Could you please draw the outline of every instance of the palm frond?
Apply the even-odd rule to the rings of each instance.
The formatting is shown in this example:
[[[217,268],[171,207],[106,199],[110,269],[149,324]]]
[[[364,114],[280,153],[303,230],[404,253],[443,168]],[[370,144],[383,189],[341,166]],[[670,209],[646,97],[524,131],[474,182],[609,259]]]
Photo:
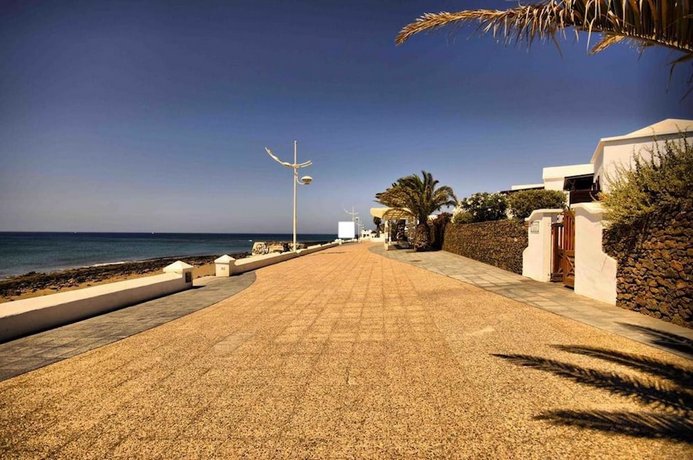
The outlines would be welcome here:
[[[537,4],[519,6],[503,10],[478,9],[453,12],[427,13],[403,28],[396,37],[396,44],[402,44],[414,35],[453,25],[476,23],[480,33],[490,33],[506,43],[515,42],[524,42],[531,45],[535,39],[556,41],[556,35],[566,36],[567,29],[572,29],[576,36],[579,31],[587,32],[589,37],[593,33],[601,33],[606,36],[594,47],[593,52],[598,52],[624,39],[635,41],[640,46],[660,45],[693,55],[693,39],[692,2],[688,0],[548,0]]]
[[[420,222],[426,222],[429,215],[445,206],[454,206],[457,202],[454,192],[449,186],[443,186],[437,187],[439,181],[433,178],[431,173],[422,170],[421,176],[414,174],[400,178],[383,192],[377,193],[375,197],[378,202],[384,205],[397,210],[405,209]]]
[[[625,36],[605,34],[602,38],[601,41],[596,44],[590,51],[592,54],[596,54],[615,44],[619,43],[627,39]]]

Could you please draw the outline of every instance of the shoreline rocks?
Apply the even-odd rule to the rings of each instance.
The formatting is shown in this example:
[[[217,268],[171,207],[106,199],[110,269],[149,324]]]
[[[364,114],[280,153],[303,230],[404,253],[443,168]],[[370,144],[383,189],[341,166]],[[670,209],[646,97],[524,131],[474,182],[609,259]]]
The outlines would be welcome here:
[[[58,291],[69,288],[86,287],[112,279],[124,279],[161,273],[164,267],[178,260],[182,260],[196,267],[213,264],[215,259],[220,256],[219,255],[175,256],[148,259],[140,261],[124,262],[68,269],[50,272],[31,272],[6,278],[0,279],[0,301],[7,301],[22,295],[39,291],[48,290]],[[265,243],[270,252],[284,252],[290,250],[290,243],[281,241],[269,241]],[[236,259],[248,257],[252,254],[247,252],[228,254]],[[326,241],[299,243],[299,248],[325,243]]]
[[[212,264],[217,255],[201,255],[197,256],[185,256],[156,258],[140,261],[136,261],[75,268],[51,272],[31,272],[6,278],[0,280],[0,298],[6,298],[19,296],[28,292],[34,292],[48,289],[58,291],[65,288],[70,288],[91,283],[97,283],[111,278],[122,277],[133,277],[133,275],[143,275],[158,273],[166,266],[178,260],[184,259],[188,263],[195,266]],[[237,259],[247,257],[249,253],[237,253],[232,256]]]

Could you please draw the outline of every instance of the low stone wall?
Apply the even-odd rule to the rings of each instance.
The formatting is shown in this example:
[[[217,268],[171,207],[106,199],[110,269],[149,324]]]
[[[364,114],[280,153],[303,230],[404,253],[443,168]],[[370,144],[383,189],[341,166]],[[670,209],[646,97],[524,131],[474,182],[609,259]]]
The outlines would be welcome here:
[[[81,289],[26,299],[4,303],[0,312],[0,343],[44,330],[59,326],[124,307],[191,288],[192,284],[191,267],[178,273],[170,272],[158,275],[117,282]]]
[[[523,250],[528,246],[528,232],[525,224],[514,220],[503,220],[465,224],[448,224],[445,229],[443,245],[443,250],[474,259],[518,274],[522,274]]]
[[[226,277],[254,270],[305,255],[308,255],[326,249],[337,246],[343,243],[337,242],[313,245],[295,252],[273,253],[261,255],[256,255],[238,260],[231,258],[225,259],[226,255],[215,260],[216,276],[222,277]]]
[[[605,231],[604,238],[604,250],[617,260],[617,305],[687,327],[693,327],[693,213],[693,206],[687,209],[674,211],[661,210],[639,225],[626,228],[612,228]]]

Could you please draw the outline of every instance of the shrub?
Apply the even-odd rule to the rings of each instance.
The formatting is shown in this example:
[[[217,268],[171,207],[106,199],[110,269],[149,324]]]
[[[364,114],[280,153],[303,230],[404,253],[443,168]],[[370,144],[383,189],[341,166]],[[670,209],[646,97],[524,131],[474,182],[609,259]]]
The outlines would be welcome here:
[[[456,208],[453,214],[451,221],[454,224],[463,224],[470,223],[474,221],[471,213],[460,208]]]
[[[663,208],[673,210],[690,207],[693,199],[693,146],[683,133],[680,140],[667,140],[662,147],[658,143],[652,148],[643,150],[652,157],[644,160],[640,155],[634,155],[633,169],[618,167],[614,176],[607,178],[611,190],[599,197],[606,209],[606,217],[614,226],[632,225],[642,221],[659,209]]]
[[[517,219],[524,219],[530,216],[533,211],[539,209],[547,209],[564,208],[566,204],[565,194],[561,191],[555,190],[525,190],[512,193],[508,196],[507,201],[512,214]]]
[[[458,207],[453,211],[453,215],[451,221],[454,224],[464,224],[473,222],[473,218],[471,214],[460,207]]]
[[[460,208],[470,214],[472,222],[478,222],[500,220],[507,218],[506,214],[507,204],[505,196],[499,193],[489,193],[483,192],[481,193],[476,193],[471,196],[460,201]]]

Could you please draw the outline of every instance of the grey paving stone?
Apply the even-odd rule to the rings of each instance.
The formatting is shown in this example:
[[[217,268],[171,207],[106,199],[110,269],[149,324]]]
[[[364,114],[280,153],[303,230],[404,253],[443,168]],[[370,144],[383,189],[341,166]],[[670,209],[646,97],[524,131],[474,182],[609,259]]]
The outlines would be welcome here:
[[[111,343],[155,327],[212,305],[239,292],[252,284],[255,279],[254,271],[242,275],[226,278],[217,278],[196,280],[200,287],[153,300],[46,331],[0,344],[0,381],[4,380]]]

